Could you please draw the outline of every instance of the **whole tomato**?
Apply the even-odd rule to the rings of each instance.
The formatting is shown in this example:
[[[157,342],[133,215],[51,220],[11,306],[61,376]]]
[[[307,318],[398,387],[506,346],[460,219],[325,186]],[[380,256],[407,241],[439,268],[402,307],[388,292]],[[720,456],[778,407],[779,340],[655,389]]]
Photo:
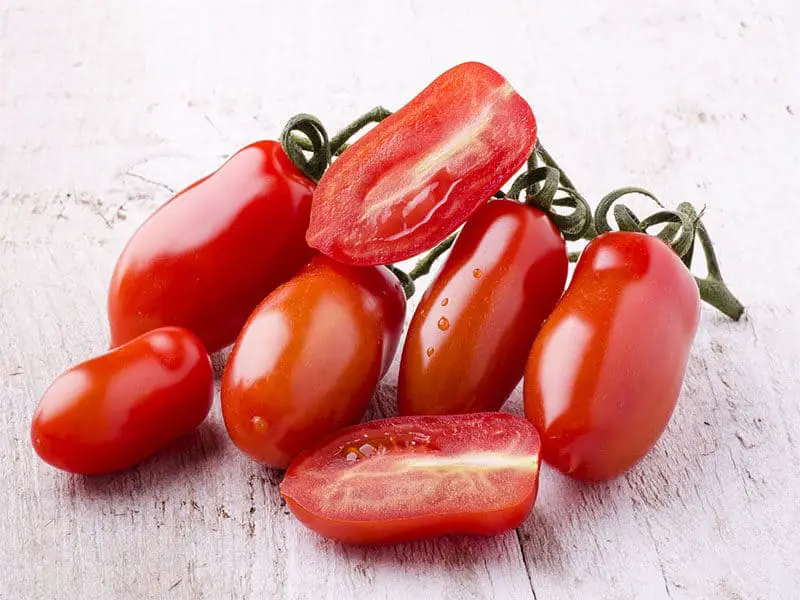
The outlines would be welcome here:
[[[280,486],[280,491],[294,515],[309,528],[326,537],[354,544],[386,544],[452,534],[492,535],[516,528],[524,521],[534,504],[538,490],[540,459],[540,441],[535,428],[523,418],[503,413],[480,413],[467,415],[398,417],[360,424],[335,433],[320,440],[309,440],[312,445],[292,462]]]
[[[391,362],[398,344],[405,313],[405,296],[397,279],[384,267],[349,267],[319,256],[296,276],[270,294],[253,313],[236,342],[223,376],[221,397],[224,420],[230,436],[238,447],[254,459],[276,468],[285,468],[292,458],[318,437],[356,422],[362,418],[378,382]]]
[[[341,262],[360,265],[388,264],[416,255],[433,246],[459,227],[479,206],[487,201],[525,162],[536,142],[536,122],[528,104],[499,73],[483,64],[472,62],[459,65],[441,75],[407,104],[354,143],[322,176],[315,194],[307,238],[311,246]]]
[[[211,353],[233,342],[250,313],[269,292],[296,273],[312,256],[305,240],[314,185],[291,162],[277,141],[260,141],[240,150],[215,172],[179,193],[149,218],[132,237],[118,260],[110,285],[108,310],[113,348],[149,330],[168,325],[182,326],[197,334]]]
[[[197,428],[209,412],[213,395],[213,375],[210,360],[202,343],[194,334],[182,328],[166,327],[151,331],[115,349],[73,367],[58,377],[43,395],[33,417],[31,437],[35,451],[46,462],[63,470],[84,474],[108,473],[131,467],[173,441]]]
[[[473,214],[458,237],[445,264],[423,297],[411,322],[402,354],[398,387],[399,414],[449,414],[498,410],[521,379],[534,337],[563,292],[568,268],[566,245],[560,232],[542,211],[511,200],[497,200],[484,205]]]
[[[678,398],[690,350],[699,321],[700,299],[697,284],[676,253],[659,239],[642,233],[612,232],[601,235],[588,244],[579,261],[569,287],[537,337],[526,366],[524,387],[525,415],[541,432],[543,459],[568,475],[584,480],[606,480],[617,476],[633,466],[651,449],[666,428]]]

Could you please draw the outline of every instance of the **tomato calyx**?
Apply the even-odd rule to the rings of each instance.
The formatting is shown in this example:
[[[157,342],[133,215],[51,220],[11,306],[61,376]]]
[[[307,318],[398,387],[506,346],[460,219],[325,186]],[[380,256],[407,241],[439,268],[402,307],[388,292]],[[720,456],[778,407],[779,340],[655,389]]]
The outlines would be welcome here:
[[[613,231],[607,215],[613,206],[614,218],[620,230],[642,233],[657,225],[665,225],[656,236],[671,247],[686,265],[687,269],[691,270],[695,241],[699,240],[705,257],[708,275],[704,278],[694,276],[700,292],[701,299],[732,319],[738,321],[744,313],[744,307],[727,286],[723,279],[718,259],[709,234],[701,219],[703,211],[698,214],[692,204],[687,202],[680,203],[675,210],[667,210],[658,198],[648,190],[635,187],[624,187],[610,192],[598,204],[594,217],[597,235]],[[652,200],[662,209],[640,220],[627,205],[616,203],[623,197],[632,194],[644,195]]]

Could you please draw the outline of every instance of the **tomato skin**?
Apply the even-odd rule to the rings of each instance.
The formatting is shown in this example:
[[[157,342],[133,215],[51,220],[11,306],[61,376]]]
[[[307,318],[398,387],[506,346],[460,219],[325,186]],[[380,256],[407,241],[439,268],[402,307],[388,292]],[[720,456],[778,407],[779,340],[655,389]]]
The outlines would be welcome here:
[[[484,205],[473,214],[456,241],[443,268],[425,293],[412,319],[403,349],[398,386],[398,408],[400,414],[451,414],[498,410],[522,378],[525,364],[536,334],[563,292],[568,269],[565,239],[544,212],[514,201],[498,200]]]
[[[210,354],[232,343],[251,312],[267,294],[294,274],[311,258],[312,252],[305,242],[314,185],[290,161],[277,141],[260,141],[240,150],[215,172],[179,193],[152,215],[131,238],[117,262],[110,286],[108,308],[113,348],[149,330],[168,325],[182,326],[198,334]]]
[[[292,458],[320,436],[358,421],[363,417],[376,386],[394,356],[402,329],[406,300],[398,280],[384,267],[352,268],[319,256],[294,278],[270,294],[254,312],[237,340],[225,370],[222,385],[222,410],[228,432],[236,445],[254,459],[276,468],[285,468]]]
[[[386,544],[452,534],[492,535],[517,527],[525,520],[536,499],[539,473],[539,436],[533,427],[522,418],[503,413],[475,413],[470,415],[397,417],[360,424],[336,433],[310,447],[293,461],[280,486],[281,494],[296,517],[309,528],[326,537],[354,544]]]
[[[33,417],[31,438],[35,451],[46,462],[62,470],[83,474],[105,474],[128,468],[153,454],[171,442],[191,432],[201,424],[210,410],[213,396],[213,373],[211,363],[202,343],[194,334],[182,328],[164,327],[147,333],[117,348],[72,367],[57,378],[43,395]]]
[[[678,398],[693,338],[699,322],[700,300],[696,282],[672,249],[655,237],[639,233],[613,232],[602,235],[589,243],[579,261],[570,286],[537,337],[526,368],[524,390],[525,413],[541,434],[544,460],[568,475],[583,480],[608,480],[631,468],[654,446],[668,424]]]
[[[388,264],[414,256],[432,247],[456,229],[522,166],[536,143],[536,122],[529,106],[500,74],[483,64],[472,62],[454,67],[440,76],[410,102],[355,142],[322,176],[315,194],[307,240],[311,246],[342,263],[362,265]]]

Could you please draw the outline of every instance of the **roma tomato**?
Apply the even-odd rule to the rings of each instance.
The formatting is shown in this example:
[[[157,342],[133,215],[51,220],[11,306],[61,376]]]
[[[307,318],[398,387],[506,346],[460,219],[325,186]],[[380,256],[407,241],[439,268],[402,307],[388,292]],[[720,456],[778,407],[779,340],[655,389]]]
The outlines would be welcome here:
[[[588,244],[579,261],[571,284],[537,337],[526,367],[524,389],[525,413],[541,434],[544,460],[568,475],[584,480],[604,480],[616,477],[634,465],[653,447],[667,425],[676,404],[699,319],[700,300],[696,282],[673,250],[659,239],[641,233],[613,232],[602,235]]]
[[[444,73],[400,110],[387,118],[350,147],[323,175],[316,190],[307,238],[311,246],[342,262],[361,265],[387,264],[416,255],[433,246],[461,225],[477,207],[488,200],[526,160],[536,143],[536,123],[530,108],[501,75],[485,65],[473,62],[460,65]]]
[[[31,437],[35,451],[46,462],[63,470],[84,474],[104,474],[128,468],[148,457],[169,443],[197,428],[209,412],[213,395],[213,375],[210,361],[202,342],[188,330],[174,327],[165,327],[147,333],[113,350],[73,367],[58,377],[43,395],[33,417]]]
[[[280,486],[280,491],[294,515],[309,528],[326,537],[355,544],[386,544],[452,534],[495,534],[518,527],[526,518],[536,500],[540,462],[538,433],[522,418],[502,413],[477,413],[467,415],[398,417],[366,423],[346,429],[316,444],[293,461]]]
[[[296,273],[312,256],[304,240],[314,186],[291,162],[277,141],[261,141],[246,147],[235,154],[217,171],[176,195],[145,222],[128,243],[117,263],[110,286],[108,308],[113,348],[149,330],[168,325],[183,326],[197,334],[211,353],[234,341],[250,313],[269,292]]]
[[[559,231],[542,211],[511,200],[497,200],[480,207],[469,220],[454,245],[444,266],[424,295],[412,319],[403,350],[398,387],[399,414],[450,414],[498,410],[519,382],[535,336],[563,292],[568,268],[566,244]]]
[[[228,432],[237,446],[254,459],[276,468],[285,468],[292,458],[320,436],[356,422],[362,418],[378,382],[391,362],[398,344],[405,313],[405,296],[397,279],[384,267],[349,267],[319,256],[298,275],[269,295],[249,319],[235,345],[225,370],[222,385],[222,410]]]

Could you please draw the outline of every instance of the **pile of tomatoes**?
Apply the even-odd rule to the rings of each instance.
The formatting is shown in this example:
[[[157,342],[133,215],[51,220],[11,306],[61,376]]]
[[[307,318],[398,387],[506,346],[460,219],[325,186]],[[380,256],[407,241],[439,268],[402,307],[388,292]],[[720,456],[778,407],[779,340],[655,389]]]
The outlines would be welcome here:
[[[532,110],[501,75],[479,63],[465,63],[445,72],[396,114],[376,108],[330,140],[320,121],[306,114],[291,119],[279,141],[261,141],[241,149],[218,170],[174,196],[140,227],[117,260],[108,295],[111,351],[67,370],[47,389],[33,417],[32,444],[42,460],[81,475],[107,473],[130,467],[197,427],[206,418],[213,401],[213,372],[208,355],[234,343],[222,378],[221,403],[225,425],[235,445],[255,461],[286,471],[280,491],[298,520],[325,536],[353,543],[386,543],[452,533],[494,534],[522,524],[537,498],[540,459],[581,480],[609,480],[630,468],[654,446],[674,410],[699,317],[701,296],[736,319],[743,309],[723,284],[707,232],[690,205],[640,220],[622,204],[613,209],[620,231],[610,231],[606,213],[625,193],[650,193],[629,187],[602,199],[595,214],[539,142]],[[396,417],[360,424],[375,390],[398,351],[413,283],[452,244],[452,250],[411,317],[400,360]],[[497,412],[524,376],[525,418]],[[710,276],[697,280],[689,271],[696,238],[704,246]],[[570,241],[588,239],[566,293]],[[409,274],[393,264],[430,251]],[[378,124],[350,145],[348,139],[369,123]],[[500,190],[524,166],[506,194]],[[657,237],[645,230],[662,225]]]

